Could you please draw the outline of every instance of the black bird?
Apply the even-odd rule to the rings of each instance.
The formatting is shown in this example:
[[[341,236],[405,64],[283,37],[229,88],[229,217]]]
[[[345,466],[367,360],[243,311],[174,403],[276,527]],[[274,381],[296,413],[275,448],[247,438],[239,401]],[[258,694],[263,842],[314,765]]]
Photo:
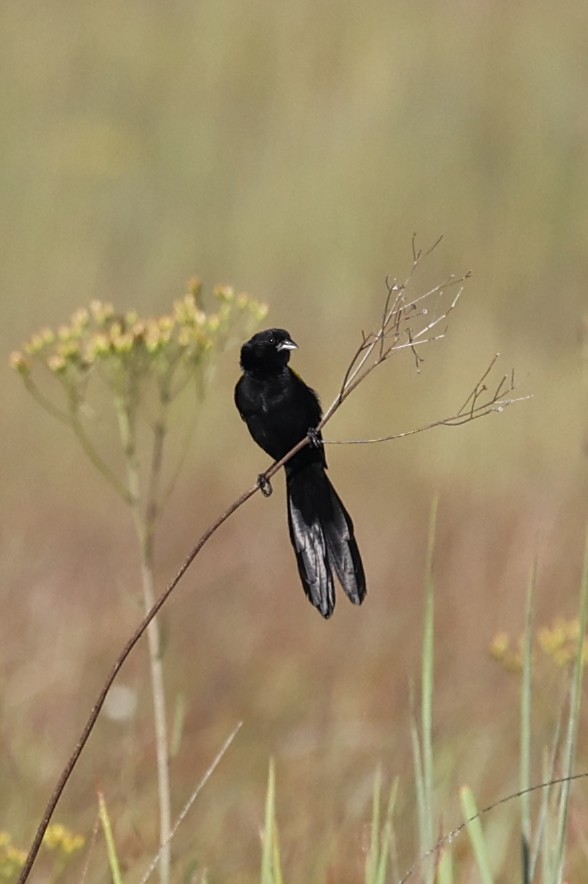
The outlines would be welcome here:
[[[353,604],[361,604],[366,594],[366,581],[352,520],[326,474],[326,460],[321,434],[313,432],[321,420],[322,413],[318,396],[288,365],[290,351],[298,347],[285,329],[270,329],[258,333],[241,347],[240,362],[243,373],[235,388],[235,403],[253,438],[261,448],[275,460],[279,460],[310,432],[311,442],[294,455],[285,465],[287,489],[289,534],[295,551],[299,573],[307,597],[326,619],[333,613],[335,603],[333,570]]]

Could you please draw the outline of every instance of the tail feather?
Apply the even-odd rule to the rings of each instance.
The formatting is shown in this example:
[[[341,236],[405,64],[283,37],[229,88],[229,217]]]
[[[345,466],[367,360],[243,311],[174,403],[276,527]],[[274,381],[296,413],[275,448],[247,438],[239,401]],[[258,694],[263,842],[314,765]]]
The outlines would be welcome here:
[[[366,594],[366,583],[363,565],[354,533],[354,527],[350,516],[334,488],[325,475],[330,491],[332,502],[333,520],[324,525],[330,561],[345,592],[351,601],[357,605],[361,604]]]
[[[298,569],[306,595],[325,618],[330,617],[334,610],[335,598],[333,575],[334,570],[345,592],[354,604],[361,604],[366,594],[366,581],[360,554],[355,538],[352,520],[328,478],[321,463],[313,463],[298,471],[289,475],[287,481],[288,503],[288,521],[291,541],[296,554]]]
[[[295,550],[299,574],[307,597],[325,618],[329,618],[334,610],[335,598],[333,577],[328,562],[327,544],[320,522],[316,520],[309,523],[304,508],[300,506],[301,500],[296,493],[288,496],[288,518],[291,542]]]

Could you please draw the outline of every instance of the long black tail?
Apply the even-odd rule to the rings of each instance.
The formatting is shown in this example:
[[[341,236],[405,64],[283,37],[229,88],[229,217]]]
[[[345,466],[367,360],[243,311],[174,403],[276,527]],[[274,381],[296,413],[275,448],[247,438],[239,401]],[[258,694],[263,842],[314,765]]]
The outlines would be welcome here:
[[[288,518],[290,536],[296,555],[298,569],[306,595],[325,618],[329,618],[333,612],[335,604],[333,574],[334,570],[346,594],[354,604],[361,604],[366,594],[366,583],[362,561],[354,534],[354,529],[352,520],[328,478],[322,463],[311,463],[287,476]]]

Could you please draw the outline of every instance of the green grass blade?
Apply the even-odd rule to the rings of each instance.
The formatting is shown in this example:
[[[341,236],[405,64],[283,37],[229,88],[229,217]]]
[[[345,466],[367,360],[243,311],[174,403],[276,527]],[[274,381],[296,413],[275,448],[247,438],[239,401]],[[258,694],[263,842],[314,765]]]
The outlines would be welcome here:
[[[421,701],[421,738],[424,823],[421,846],[423,853],[430,849],[435,840],[434,775],[432,736],[433,725],[434,657],[434,586],[432,570],[438,507],[438,497],[433,502],[431,509],[427,546],[425,579],[426,583],[426,593],[422,664]],[[432,862],[427,877],[431,882],[434,876]]]
[[[482,884],[494,884],[489,862],[487,846],[478,810],[473,793],[469,787],[465,786],[460,789],[460,797],[465,817],[469,820],[466,827],[472,844]]]
[[[434,779],[434,769],[432,740],[433,718],[434,662],[434,585],[432,575],[432,564],[437,520],[438,498],[434,499],[431,509],[427,544],[425,574],[425,604],[421,674],[420,734],[414,711],[411,717],[411,736],[419,827],[419,844],[421,858],[428,854],[435,840]],[[434,880],[434,865],[432,861],[426,861],[423,879],[431,884]]]
[[[391,872],[392,880],[397,881],[400,879],[400,872],[398,859],[397,840],[394,819],[399,783],[399,777],[396,777],[392,785],[387,812],[388,851],[390,858],[392,868]]]
[[[272,835],[273,821],[275,817],[275,772],[273,759],[270,759],[266,795],[264,828],[262,846],[261,884],[273,884],[272,865],[273,856]]]
[[[375,773],[372,801],[371,828],[370,837],[370,847],[366,862],[366,871],[365,878],[366,884],[375,884],[376,880],[376,873],[379,859],[380,841],[380,812],[381,792],[382,776],[380,766]]]
[[[411,721],[411,739],[413,758],[416,797],[419,826],[419,848],[421,856],[427,851],[431,845],[426,840],[426,828],[427,828],[425,816],[426,811],[425,802],[425,789],[423,773],[422,754],[417,724],[413,717]]]
[[[379,860],[376,872],[375,884],[386,884],[388,864],[388,860],[391,855],[395,855],[394,843],[395,844],[393,819],[398,787],[398,778],[396,778],[393,783],[391,788],[387,806],[384,824],[380,840],[380,853]]]
[[[582,694],[582,685],[584,669],[584,645],[588,620],[588,533],[585,548],[580,599],[580,616],[578,644],[570,688],[569,716],[564,750],[563,771],[563,776],[570,776],[573,772],[575,759]],[[564,877],[564,870],[566,854],[566,841],[571,782],[562,784],[560,796],[557,831],[556,852],[557,884],[562,884]]]
[[[437,867],[437,884],[454,884],[453,858],[452,849],[450,845],[445,845],[440,849]]]
[[[553,793],[553,787],[547,787],[541,790],[542,794],[536,833],[535,837],[536,843],[530,873],[533,882],[538,862],[541,861],[541,880],[547,882],[554,879],[554,875],[552,859],[552,815],[550,811]],[[542,769],[542,781],[547,782],[553,779],[555,755],[553,749],[550,754],[546,747],[544,754]]]
[[[282,873],[281,860],[281,856],[279,844],[279,834],[274,820],[273,835],[273,853],[272,857],[273,863],[273,878],[274,884],[284,884],[284,881]]]
[[[389,858],[393,853],[394,839],[393,818],[398,786],[398,777],[392,785],[383,822],[381,815],[381,798],[382,784],[381,769],[377,770],[375,778],[372,811],[370,849],[366,864],[366,871],[365,880],[366,884],[386,884]]]
[[[530,859],[532,831],[531,795],[529,789],[531,785],[532,733],[531,723],[532,717],[532,651],[533,637],[534,603],[537,569],[536,561],[534,561],[531,571],[528,588],[523,655],[523,667],[521,693],[520,726],[520,764],[519,787],[522,792],[521,799],[521,832],[522,840],[523,884],[531,884]]]
[[[281,860],[275,808],[276,791],[275,786],[275,769],[274,760],[270,758],[266,796],[261,872],[261,884],[283,884],[283,876],[281,866]]]
[[[534,843],[530,873],[530,880],[534,882],[537,865],[541,858],[542,880],[548,882],[554,881],[556,876],[554,857],[554,796],[558,788],[557,786],[547,786],[541,790],[542,795],[539,814],[534,837]],[[564,724],[566,701],[562,702],[556,720],[556,726],[550,749],[544,751],[542,770],[542,781],[546,783],[557,777],[557,764]]]
[[[103,831],[107,848],[108,860],[113,882],[113,884],[122,884],[122,877],[109,816],[104,796],[102,792],[98,790],[98,802],[99,818]]]

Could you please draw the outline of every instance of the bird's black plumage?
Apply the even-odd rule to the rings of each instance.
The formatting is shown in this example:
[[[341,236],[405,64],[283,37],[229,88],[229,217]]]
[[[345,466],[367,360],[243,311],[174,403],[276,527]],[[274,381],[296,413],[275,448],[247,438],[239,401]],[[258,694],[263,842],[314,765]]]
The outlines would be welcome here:
[[[320,434],[316,438],[317,444],[308,444],[293,456],[285,466],[287,489],[289,534],[295,551],[299,573],[306,595],[325,618],[331,617],[335,603],[333,570],[353,604],[361,604],[366,594],[365,576],[351,518],[326,474],[326,459]],[[288,366],[290,351],[297,347],[285,329],[269,329],[253,336],[241,349],[241,366],[243,373],[235,388],[235,403],[253,438],[261,448],[275,460],[280,459],[320,423],[321,409],[317,394]]]

